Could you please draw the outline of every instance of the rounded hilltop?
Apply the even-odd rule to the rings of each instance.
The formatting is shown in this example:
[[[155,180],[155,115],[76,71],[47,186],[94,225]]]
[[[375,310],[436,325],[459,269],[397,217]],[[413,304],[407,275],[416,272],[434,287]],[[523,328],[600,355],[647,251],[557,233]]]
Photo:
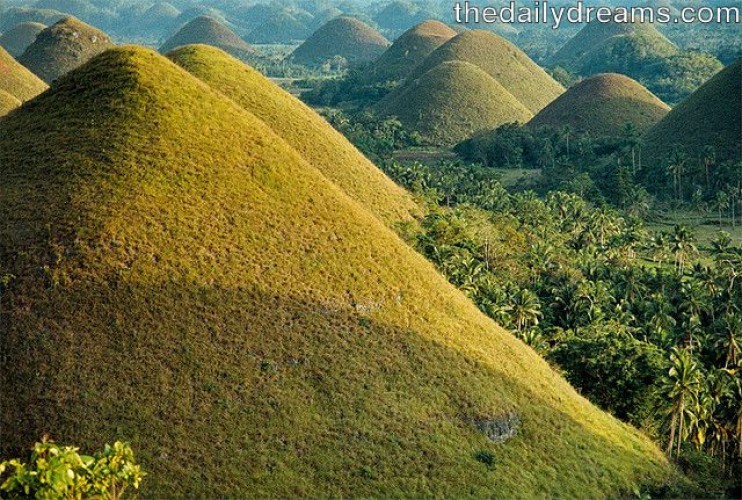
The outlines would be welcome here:
[[[35,40],[17,60],[47,83],[51,83],[86,62],[93,57],[114,46],[111,38],[102,31],[87,24],[73,17],[67,17],[42,31]]]
[[[328,22],[313,34],[291,54],[291,59],[297,63],[311,66],[322,64],[335,58],[343,58],[348,64],[357,65],[373,61],[383,54],[390,44],[380,33],[358,19],[348,16],[340,16]]]
[[[728,66],[703,85],[669,113],[646,134],[644,148],[647,159],[646,165],[650,165],[657,176],[661,176],[671,154],[675,152],[684,152],[691,160],[698,160],[702,157],[707,146],[713,147],[717,162],[731,161],[742,162],[742,67],[742,58]]]
[[[440,21],[432,20],[427,20],[407,31],[398,38],[394,42],[371,66],[367,72],[367,80],[379,82],[403,80],[436,49],[457,35],[453,29]]]
[[[4,48],[14,57],[18,57],[33,43],[40,32],[44,30],[46,26],[40,23],[32,22],[24,22],[8,30],[0,35],[0,46]]]
[[[57,10],[32,8],[26,7],[12,7],[2,11],[2,16],[0,16],[0,33],[5,32],[20,24],[30,22],[39,23],[48,26],[53,24],[66,17],[67,15]]]
[[[246,39],[255,44],[289,44],[306,40],[312,32],[309,22],[299,19],[294,12],[288,9],[283,9],[276,13],[271,10],[268,18],[264,22],[257,26],[247,35]]]
[[[377,105],[376,110],[379,115],[396,117],[410,130],[417,132],[428,142],[440,145],[453,145],[479,132],[492,129],[509,122],[526,122],[534,115],[498,82],[477,66],[464,61],[448,61],[438,65],[416,80],[391,93]]]
[[[641,133],[645,132],[660,120],[669,112],[670,108],[642,85],[629,77],[618,74],[600,74],[577,83],[536,115],[527,125],[533,128],[544,126],[559,127],[567,126],[576,131],[599,136],[617,137],[622,135],[627,124],[631,124]]]
[[[0,428],[15,430],[3,435],[3,451],[14,457],[45,433],[88,449],[116,439],[129,441],[148,474],[141,493],[144,498],[257,497],[462,497],[610,497],[663,482],[674,471],[651,440],[588,403],[534,351],[482,314],[473,303],[369,211],[348,196],[262,120],[154,51],[129,46],[108,50],[60,80],[48,92],[0,120],[0,246],[3,250],[2,273],[15,276],[3,289],[3,320],[0,324],[3,378],[0,397]],[[477,460],[485,452],[497,458],[491,468]]]
[[[487,31],[477,30],[461,33],[438,48],[412,73],[411,78],[416,78],[443,62],[452,61],[468,62],[480,68],[496,80],[523,105],[533,113],[537,113],[556,98],[564,91],[563,87],[559,84],[517,47],[500,36]]]
[[[30,71],[23,66],[4,49],[0,46],[0,89],[6,92],[20,101],[26,101],[31,99],[41,93],[48,88],[46,84]]]
[[[188,23],[160,47],[160,53],[166,53],[178,47],[193,44],[202,44],[214,46],[242,60],[248,60],[256,55],[256,50],[243,40],[231,30],[213,18],[206,16],[199,16]]]

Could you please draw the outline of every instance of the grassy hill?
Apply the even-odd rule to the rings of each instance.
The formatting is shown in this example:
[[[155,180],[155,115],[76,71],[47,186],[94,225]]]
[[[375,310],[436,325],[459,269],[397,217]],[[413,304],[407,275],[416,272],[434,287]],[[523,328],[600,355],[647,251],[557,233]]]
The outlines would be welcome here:
[[[434,20],[428,20],[408,30],[397,39],[368,70],[367,77],[370,81],[379,82],[403,80],[436,49],[454,37],[458,34],[450,27],[441,22]]]
[[[47,85],[36,76],[18,62],[4,49],[0,46],[0,89],[8,93],[21,101],[25,101],[33,98],[47,89]]]
[[[19,57],[35,40],[37,35],[47,27],[41,23],[29,22],[24,22],[6,31],[0,35],[0,46],[14,57]]]
[[[441,63],[448,61],[460,61],[467,62],[479,67],[496,80],[521,103],[533,113],[537,113],[564,91],[563,87],[552,78],[517,47],[503,38],[489,31],[477,30],[462,33],[449,41],[432,53],[413,73],[412,77],[418,77]]]
[[[73,17],[67,17],[41,32],[36,39],[18,59],[25,66],[47,83],[51,83],[63,75],[78,67],[96,55],[112,47],[114,42],[103,32]]]
[[[580,82],[569,89],[535,116],[528,125],[532,127],[546,126],[557,127],[568,126],[578,132],[588,132],[597,136],[622,136],[625,124],[632,124],[643,134],[659,121],[669,112],[670,108],[635,80],[620,74],[600,74]]]
[[[459,61],[448,61],[440,64],[417,79],[394,91],[381,101],[376,108],[380,116],[397,116],[407,129],[418,132],[428,141],[440,145],[454,145],[478,132],[494,129],[503,124],[513,122],[525,123],[534,115],[499,83],[475,65]]]
[[[111,50],[59,81],[52,90],[0,121],[0,221],[1,274],[16,276],[3,290],[0,399],[14,404],[0,406],[0,430],[4,453],[15,454],[45,433],[88,449],[117,437],[130,440],[148,473],[142,494],[145,498],[389,496],[605,497],[627,492],[637,483],[661,481],[671,472],[662,454],[648,439],[586,402],[534,352],[482,315],[471,302],[371,214],[347,197],[257,118],[151,50],[130,47]],[[518,434],[497,445],[498,427]]]
[[[248,44],[232,31],[214,19],[206,16],[199,16],[184,26],[161,46],[160,52],[165,53],[178,47],[193,44],[204,44],[216,47],[242,60],[248,60],[256,55],[255,49]]]
[[[288,44],[304,40],[311,35],[311,29],[308,23],[304,23],[288,10],[285,9],[273,15],[265,22],[251,31],[246,37],[251,43],[260,44]]]
[[[13,7],[3,11],[0,17],[0,32],[4,32],[24,22],[37,22],[47,26],[53,24],[67,16],[61,12],[56,10],[21,7]]]
[[[354,18],[346,16],[340,16],[328,22],[313,34],[291,54],[292,60],[300,64],[311,65],[321,64],[336,57],[341,57],[351,64],[358,64],[370,62],[378,58],[391,44],[378,32],[366,24]]]
[[[16,98],[5,91],[0,89],[0,117],[4,116],[14,109],[20,106],[21,102]]]
[[[620,23],[616,22],[604,23],[593,22],[588,24],[563,46],[552,58],[551,63],[568,69],[573,72],[584,75],[608,72],[616,72],[633,74],[643,69],[644,65],[678,53],[678,48],[656,29],[653,25],[646,23]]]
[[[382,29],[400,32],[400,31],[409,29],[413,26],[423,21],[426,17],[426,13],[419,7],[407,1],[394,1],[389,3],[374,16],[374,20]]]
[[[701,158],[705,146],[715,147],[717,162],[732,159],[742,162],[742,119],[742,60],[738,60],[719,73],[671,111],[665,118],[654,126],[645,136],[645,164],[661,170],[666,165],[668,156],[675,150],[680,149],[684,151],[692,158],[697,159]]]
[[[338,132],[310,108],[256,71],[216,49],[201,45],[184,47],[167,55],[176,63],[262,120],[315,167],[347,193],[351,197],[389,224],[408,220],[418,211],[409,194],[395,184],[382,173]]]

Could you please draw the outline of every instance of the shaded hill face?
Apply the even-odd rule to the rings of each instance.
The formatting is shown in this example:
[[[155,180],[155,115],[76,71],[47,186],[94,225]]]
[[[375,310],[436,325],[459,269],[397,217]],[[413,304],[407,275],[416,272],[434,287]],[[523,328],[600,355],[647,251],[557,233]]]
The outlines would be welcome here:
[[[0,430],[4,453],[18,453],[47,431],[61,442],[74,442],[87,449],[115,438],[129,439],[149,474],[141,492],[147,498],[342,496],[614,496],[640,482],[660,480],[670,471],[661,453],[643,436],[587,403],[534,352],[482,315],[473,304],[372,215],[354,203],[257,118],[152,51],[124,47],[107,52],[58,82],[53,89],[0,121],[0,223],[1,274],[16,276],[4,289],[0,342],[4,378],[0,398],[13,404],[0,406]],[[481,431],[490,421],[518,428],[516,436],[497,446]],[[496,468],[482,465],[475,457],[485,450],[497,456]]]
[[[21,105],[21,103],[18,99],[6,92],[0,89],[0,118],[1,118],[13,110]]]
[[[410,195],[389,179],[347,141],[342,135],[311,109],[256,71],[218,50],[202,45],[185,47],[167,55],[170,59],[262,120],[315,167],[347,193],[352,198],[390,225],[411,219],[418,211]]]
[[[477,66],[496,80],[521,103],[533,113],[537,113],[564,91],[563,87],[552,78],[517,47],[503,38],[491,32],[478,30],[465,32],[452,39],[433,52],[413,73],[412,77],[418,77],[443,62],[452,61],[468,62]]]
[[[627,123],[633,125],[640,133],[644,133],[668,113],[670,108],[639,83],[627,76],[615,74],[600,74],[576,84],[536,115],[528,125],[532,127],[546,126],[557,127],[568,126],[575,131],[586,132],[599,136],[608,136],[617,137],[621,136]]]
[[[5,32],[0,35],[0,46],[4,48],[9,53],[14,57],[19,57],[35,40],[38,34],[47,27],[41,23],[25,22],[14,27]]]
[[[103,32],[75,18],[68,17],[41,32],[36,39],[19,58],[20,62],[43,80],[50,83],[83,64],[90,59],[110,48],[114,45],[111,39]]]
[[[29,100],[41,93],[47,89],[47,85],[36,76],[18,62],[4,49],[0,46],[0,89],[6,92],[21,101]]]
[[[552,58],[552,65],[559,65],[576,73],[584,75],[615,71],[624,73],[638,71],[645,64],[678,53],[677,47],[649,23],[600,23],[594,22],[587,25],[562,47]]]
[[[368,75],[369,80],[379,82],[403,80],[436,49],[457,35],[453,29],[443,23],[433,20],[428,20],[418,25],[401,35],[383,55],[369,68]]]
[[[327,23],[317,31],[291,54],[291,58],[299,64],[314,65],[321,64],[336,57],[342,57],[351,64],[360,64],[373,61],[377,58],[391,45],[382,35],[366,24],[352,17],[342,16]]]
[[[193,44],[204,44],[216,47],[240,59],[245,60],[255,56],[255,50],[232,31],[214,19],[205,16],[201,16],[188,23],[162,45],[159,52],[166,53],[178,47]]]
[[[525,123],[534,115],[501,85],[482,70],[473,64],[457,61],[441,63],[418,79],[391,93],[377,105],[377,110],[381,116],[397,116],[407,129],[419,132],[427,141],[440,145],[453,145],[479,132],[494,129],[503,124],[513,122]]]
[[[56,10],[14,7],[4,11],[0,17],[0,32],[4,32],[22,23],[29,22],[36,22],[47,26],[55,23],[67,16],[61,12]]]
[[[683,150],[690,158],[698,159],[702,157],[705,146],[713,146],[719,162],[729,160],[742,161],[742,119],[742,59],[724,69],[675,108],[661,121],[649,131],[645,137],[645,155],[648,159],[646,165],[654,164],[655,169],[664,169],[670,154],[675,150]]]

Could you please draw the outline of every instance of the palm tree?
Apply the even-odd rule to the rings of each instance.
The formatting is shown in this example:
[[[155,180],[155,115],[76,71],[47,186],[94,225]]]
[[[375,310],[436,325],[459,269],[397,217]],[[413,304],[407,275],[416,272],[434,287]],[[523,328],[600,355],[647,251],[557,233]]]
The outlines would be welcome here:
[[[703,163],[705,172],[706,188],[706,192],[709,193],[711,189],[710,188],[710,171],[712,167],[716,161],[716,154],[714,146],[706,146],[703,150]]]
[[[669,399],[671,403],[668,413],[670,429],[670,435],[667,450],[668,455],[672,455],[673,447],[676,446],[676,458],[679,458],[681,446],[687,437],[688,425],[692,418],[691,410],[698,396],[701,384],[701,373],[696,362],[689,351],[673,348],[670,357],[670,368],[667,376],[663,381],[662,393]]]
[[[677,270],[682,273],[684,271],[686,260],[693,254],[697,252],[697,249],[694,242],[695,238],[691,230],[685,226],[677,225],[670,240],[670,247],[671,251],[675,257],[675,261]]]
[[[678,149],[673,152],[670,158],[670,163],[668,166],[668,173],[672,176],[674,192],[677,202],[682,204],[682,192],[683,194],[682,184],[683,176],[685,172],[685,168],[687,159],[687,155],[683,151]]]
[[[718,212],[719,222],[719,227],[722,228],[722,215],[723,211],[729,208],[729,197],[727,193],[723,191],[718,191],[714,200],[714,202]]]
[[[724,353],[725,364],[723,368],[727,369],[739,366],[742,341],[742,318],[734,314],[730,314],[724,321],[724,326],[721,337],[717,342],[717,346],[720,352]]]
[[[521,332],[528,327],[537,325],[541,316],[541,306],[537,296],[528,289],[521,289],[513,296],[510,305],[512,309],[512,315],[517,331]]]

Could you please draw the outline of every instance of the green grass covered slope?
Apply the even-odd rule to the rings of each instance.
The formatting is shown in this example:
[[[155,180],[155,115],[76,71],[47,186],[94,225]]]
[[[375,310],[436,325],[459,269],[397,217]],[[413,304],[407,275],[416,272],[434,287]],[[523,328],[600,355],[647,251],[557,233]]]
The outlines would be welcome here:
[[[454,37],[458,34],[450,27],[440,21],[432,20],[427,20],[405,32],[371,65],[366,74],[369,81],[379,82],[403,80],[436,49]]]
[[[525,123],[533,117],[532,113],[524,106],[497,81],[475,65],[459,61],[443,62],[415,80],[386,96],[375,108],[380,116],[396,116],[410,130],[418,132],[429,142],[439,145],[454,145],[482,131],[491,130],[506,123],[516,122]]]
[[[0,90],[0,117],[4,116],[14,109],[20,106],[21,102],[17,98],[2,90]]]
[[[34,22],[24,22],[4,32],[0,36],[0,46],[7,50],[13,57],[19,57],[35,40],[37,35],[47,27],[43,24]]]
[[[629,77],[618,74],[600,74],[580,82],[569,89],[535,116],[528,124],[532,127],[548,126],[555,127],[568,126],[576,131],[590,133],[597,136],[621,136],[627,123],[633,125],[640,133],[644,133],[667,114],[670,108],[642,85]]]
[[[283,139],[309,162],[354,199],[389,225],[410,220],[419,210],[409,194],[393,182],[320,116],[300,101],[255,70],[217,49],[202,45],[182,47],[168,55],[173,61],[265,122]]]
[[[291,59],[297,63],[311,66],[323,63],[337,57],[343,58],[350,64],[356,65],[371,62],[380,57],[390,45],[389,41],[371,27],[359,20],[348,16],[342,16],[331,20],[320,28],[314,33],[291,54]]]
[[[193,44],[204,44],[216,47],[242,60],[246,60],[255,55],[255,49],[243,40],[231,30],[214,19],[206,16],[199,16],[184,26],[161,46],[160,52],[166,53],[178,47]]]
[[[22,102],[31,99],[41,93],[48,88],[46,84],[26,68],[19,63],[4,49],[0,46],[0,89],[6,92]]]
[[[450,61],[458,61],[467,62],[479,67],[497,81],[520,102],[534,114],[541,110],[563,92],[564,88],[552,78],[517,47],[503,38],[493,33],[481,30],[463,32],[435,50],[414,72],[412,77],[416,78],[443,62]]]
[[[4,383],[0,385],[0,415],[2,453],[15,454],[45,433],[89,450],[115,438],[129,439],[148,472],[143,498],[436,496],[559,497],[601,498],[624,491],[639,482],[661,480],[670,472],[663,455],[645,437],[589,404],[532,351],[482,315],[470,301],[372,215],[346,196],[257,118],[153,51],[128,47],[111,50],[59,81],[54,88],[0,121],[0,274],[16,276],[2,291],[0,346]],[[501,444],[492,443],[475,423],[506,420],[511,412],[521,420],[517,435]],[[491,467],[475,459],[492,453]]]
[[[114,45],[111,39],[103,32],[73,17],[67,17],[42,31],[35,40],[17,60],[47,83],[51,83],[60,77],[83,64],[93,57],[110,48]]]
[[[666,166],[669,155],[676,150],[683,150],[690,158],[701,159],[705,146],[714,146],[717,161],[735,160],[742,161],[742,80],[742,58],[727,67],[698,89],[688,98],[676,107],[662,120],[653,127],[645,136],[645,165],[658,170]]]
[[[615,22],[605,23],[593,22],[588,24],[564,45],[551,59],[552,65],[559,65],[579,74],[588,75],[605,72],[634,70],[639,69],[642,63],[649,62],[678,53],[678,48],[652,25],[648,23],[623,23]],[[638,67],[626,67],[627,62]]]

